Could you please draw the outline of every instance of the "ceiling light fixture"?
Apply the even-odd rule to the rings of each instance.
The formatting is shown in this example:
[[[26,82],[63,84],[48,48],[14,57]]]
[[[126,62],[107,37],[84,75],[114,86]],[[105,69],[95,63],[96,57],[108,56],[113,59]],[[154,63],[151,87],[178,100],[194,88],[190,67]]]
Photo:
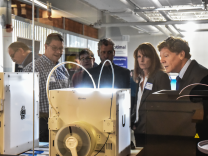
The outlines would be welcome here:
[[[47,9],[47,5],[37,0],[34,0],[34,4],[35,3],[40,6],[46,9]],[[33,2],[33,0],[29,0],[32,2]]]
[[[198,9],[202,9],[202,7],[174,7],[170,8],[158,8],[154,10],[161,11],[168,11],[177,10],[175,11],[181,10],[185,10]]]
[[[202,8],[202,6],[200,7],[177,7],[167,8],[163,8],[149,9],[134,9],[134,12],[138,12],[153,11],[172,11],[187,10],[194,10],[192,9],[196,10],[200,9],[204,9],[204,5]]]

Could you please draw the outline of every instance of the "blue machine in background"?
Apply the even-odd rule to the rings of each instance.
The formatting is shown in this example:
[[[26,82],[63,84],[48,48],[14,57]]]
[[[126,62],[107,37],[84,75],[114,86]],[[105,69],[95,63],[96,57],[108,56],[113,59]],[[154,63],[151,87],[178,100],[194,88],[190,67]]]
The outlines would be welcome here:
[[[169,76],[169,77],[171,81],[171,90],[176,90],[176,76]]]

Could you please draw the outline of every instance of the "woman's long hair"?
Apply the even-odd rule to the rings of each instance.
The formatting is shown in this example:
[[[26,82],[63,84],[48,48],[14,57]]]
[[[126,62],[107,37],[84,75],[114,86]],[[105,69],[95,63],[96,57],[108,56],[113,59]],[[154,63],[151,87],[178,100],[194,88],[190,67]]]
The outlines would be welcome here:
[[[144,74],[143,70],[139,67],[139,64],[137,60],[138,56],[138,52],[139,50],[142,54],[142,55],[147,57],[150,58],[151,64],[149,70],[149,75],[147,76],[151,77],[154,73],[158,71],[158,70],[165,71],[165,70],[163,66],[160,62],[160,60],[158,55],[155,49],[151,43],[145,42],[147,43],[144,43],[140,44],[136,50],[134,52],[134,73],[133,78],[136,83],[137,81],[139,76],[144,76]]]

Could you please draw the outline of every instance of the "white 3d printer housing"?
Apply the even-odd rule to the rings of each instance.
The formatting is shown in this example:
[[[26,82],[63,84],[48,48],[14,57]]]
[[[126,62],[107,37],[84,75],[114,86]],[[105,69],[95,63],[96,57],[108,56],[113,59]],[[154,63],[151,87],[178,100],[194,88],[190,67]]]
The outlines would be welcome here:
[[[35,80],[34,78],[35,86],[35,92],[33,89],[33,73],[0,73],[0,154],[16,155],[23,152],[33,148],[33,92],[34,94],[35,115],[34,122],[35,127],[34,136],[34,147],[38,146],[39,140],[38,142],[39,136],[39,74],[35,72]]]
[[[49,110],[49,144],[50,156],[68,156],[73,155],[71,151],[68,147],[70,146],[72,147],[77,142],[73,142],[73,137],[78,141],[78,145],[75,149],[78,156],[95,156],[93,155],[102,156],[125,156],[130,155],[130,89],[90,89],[92,88],[85,89],[67,89],[49,90],[49,98],[52,105]]]

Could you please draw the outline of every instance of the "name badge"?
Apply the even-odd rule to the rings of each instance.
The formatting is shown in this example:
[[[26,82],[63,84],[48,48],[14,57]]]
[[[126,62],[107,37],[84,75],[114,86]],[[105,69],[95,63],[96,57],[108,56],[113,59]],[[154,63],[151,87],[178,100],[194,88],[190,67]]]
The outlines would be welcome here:
[[[56,82],[54,77],[52,75],[50,78],[50,82]]]
[[[150,90],[152,90],[153,86],[153,85],[154,84],[150,83],[147,82],[145,86],[145,89]]]

